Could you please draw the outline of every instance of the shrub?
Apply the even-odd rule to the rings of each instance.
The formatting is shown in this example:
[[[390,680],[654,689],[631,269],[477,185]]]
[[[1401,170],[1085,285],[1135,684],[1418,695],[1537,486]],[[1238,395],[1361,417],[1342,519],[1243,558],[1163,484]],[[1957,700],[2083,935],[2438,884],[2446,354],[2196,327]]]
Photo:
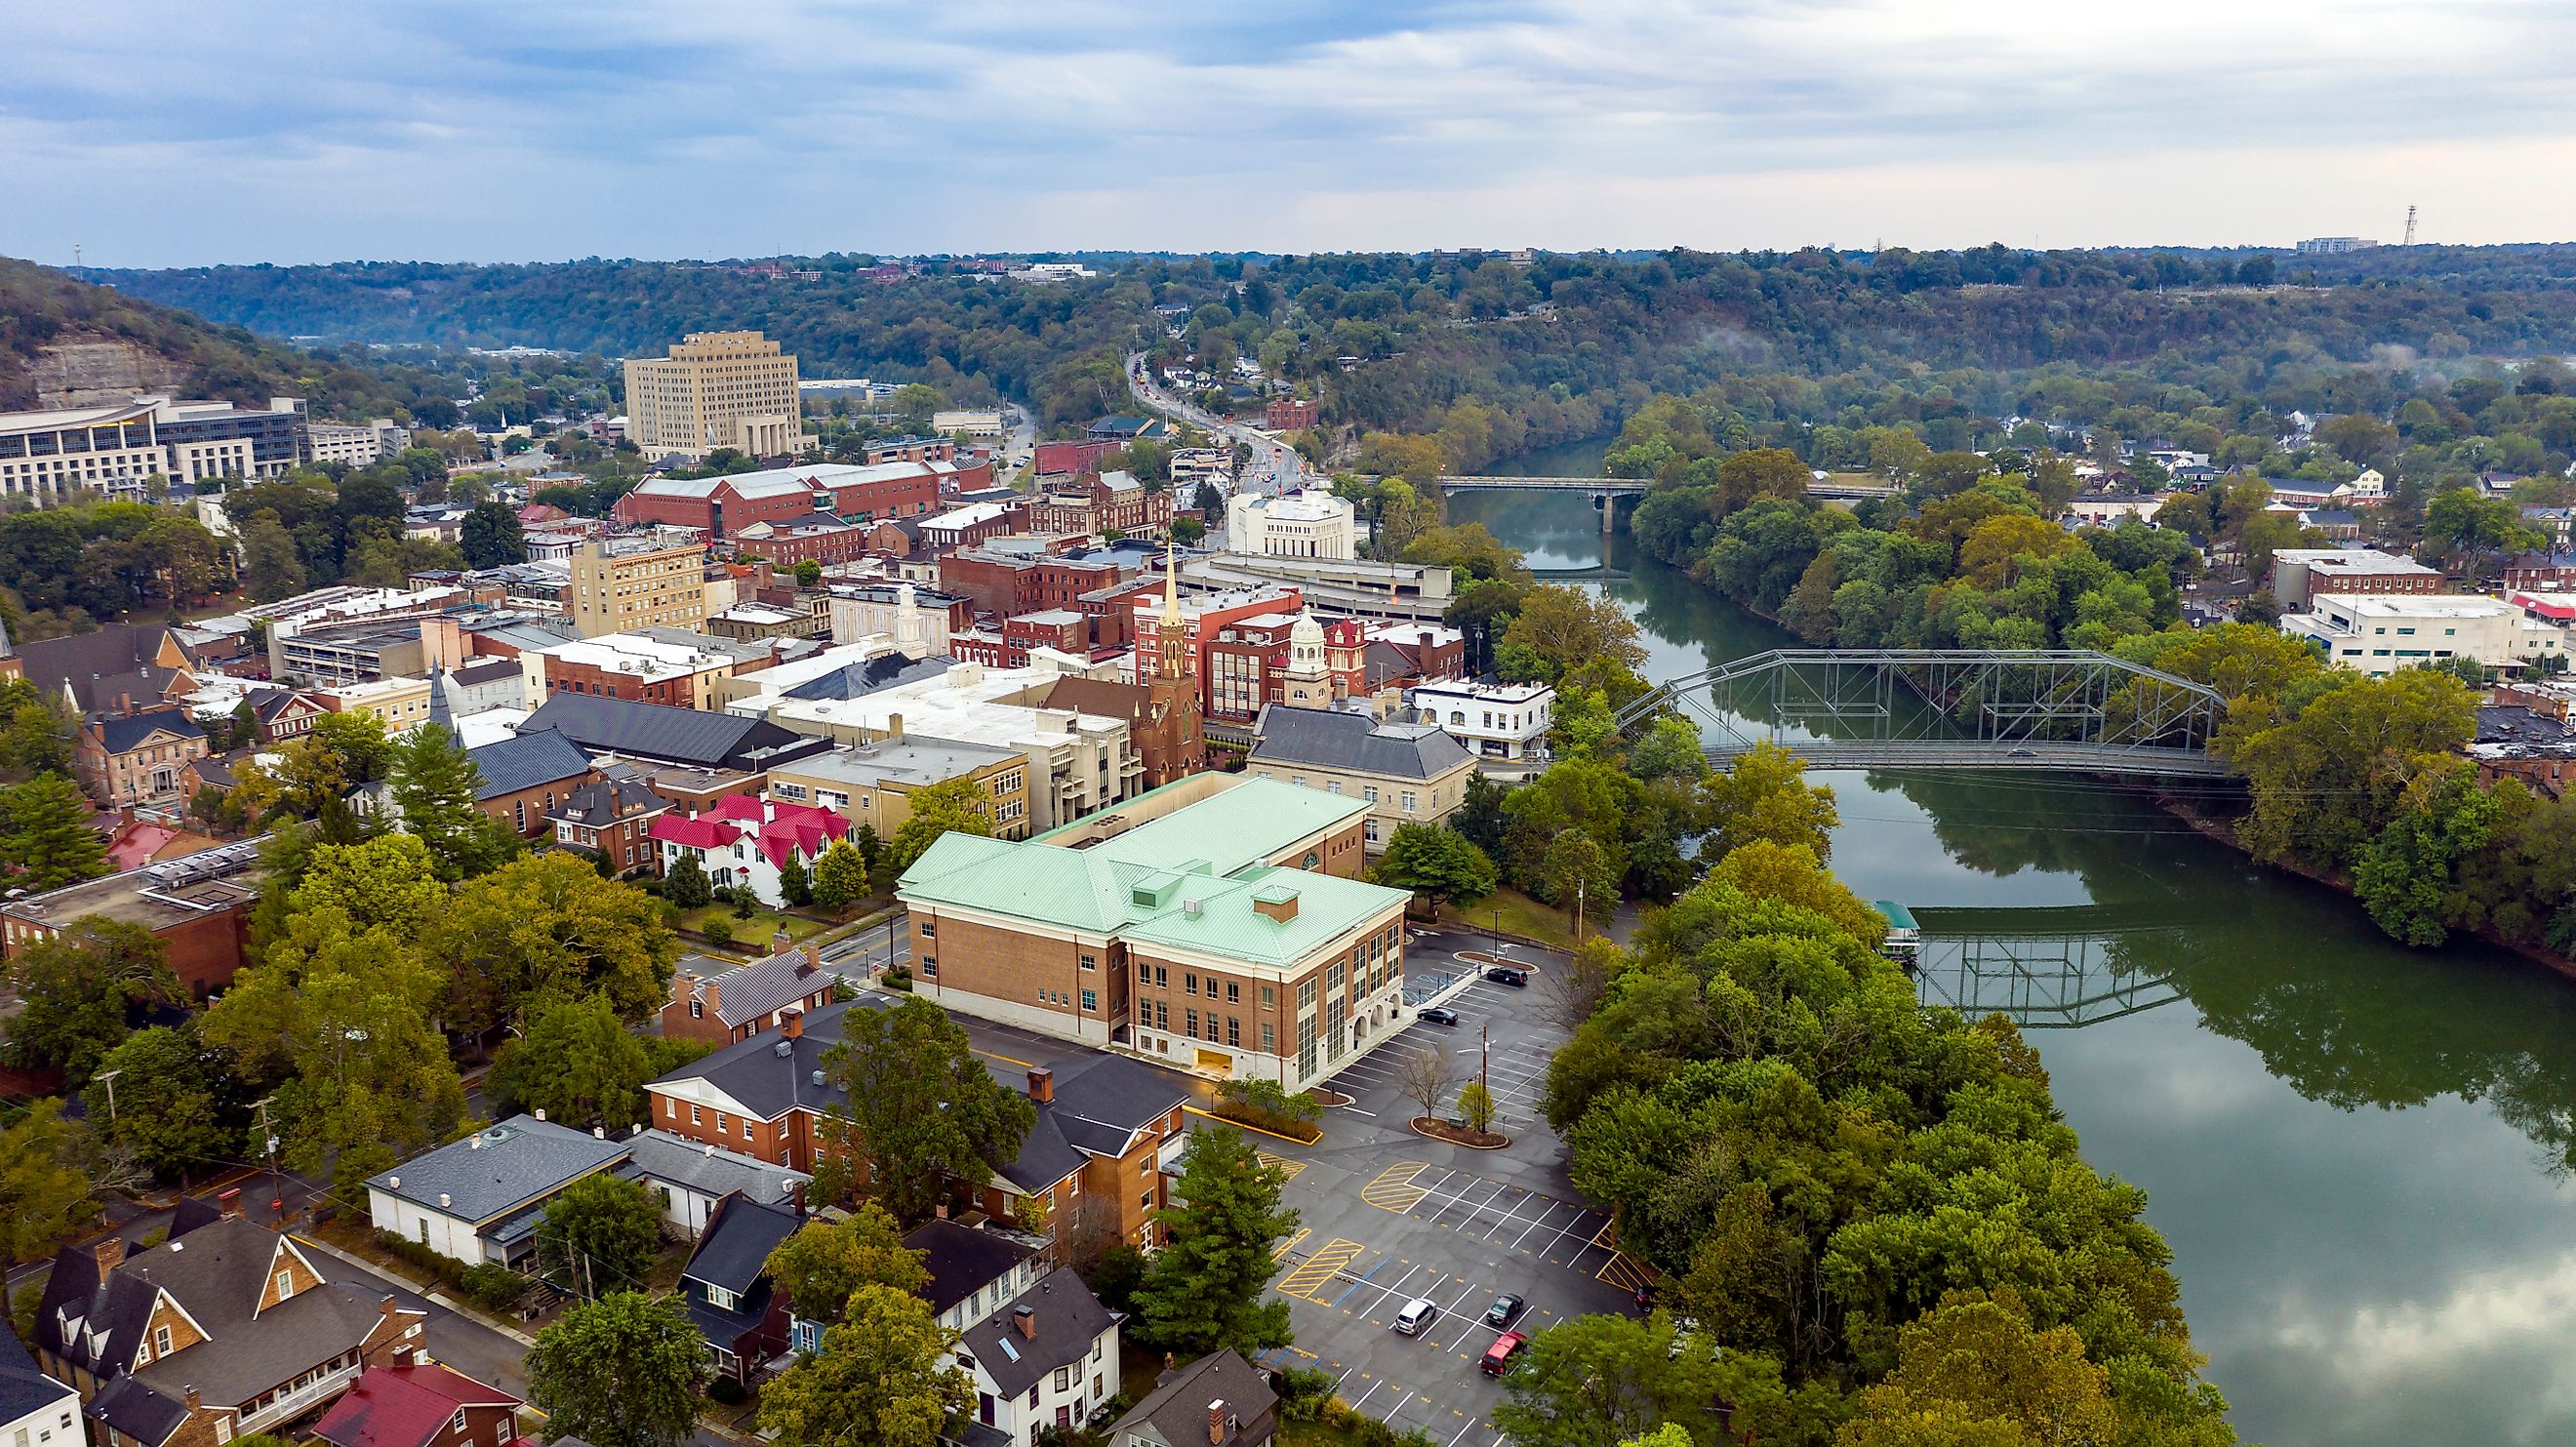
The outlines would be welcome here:
[[[1218,1087],[1216,1115],[1303,1141],[1319,1140],[1321,1132],[1316,1124],[1324,1107],[1310,1093],[1290,1093],[1274,1081],[1255,1079],[1228,1080]]]
[[[709,916],[699,927],[699,932],[706,938],[717,943],[729,943],[733,938],[734,932],[731,923],[721,916]]]
[[[526,1293],[529,1283],[525,1278],[501,1263],[487,1261],[467,1268],[462,1274],[460,1288],[469,1301],[488,1312],[499,1313],[513,1308]]]
[[[468,1268],[464,1262],[433,1250],[425,1245],[390,1232],[378,1231],[375,1239],[379,1247],[398,1259],[429,1275],[442,1285],[451,1289],[462,1289],[462,1283]]]
[[[739,1405],[747,1400],[747,1393],[741,1382],[733,1377],[720,1375],[711,1378],[705,1391],[708,1397],[719,1404],[729,1406]]]
[[[1292,1368],[1273,1374],[1273,1388],[1281,1397],[1280,1415],[1285,1420],[1314,1421],[1332,1398],[1338,1382],[1333,1373],[1317,1368]]]

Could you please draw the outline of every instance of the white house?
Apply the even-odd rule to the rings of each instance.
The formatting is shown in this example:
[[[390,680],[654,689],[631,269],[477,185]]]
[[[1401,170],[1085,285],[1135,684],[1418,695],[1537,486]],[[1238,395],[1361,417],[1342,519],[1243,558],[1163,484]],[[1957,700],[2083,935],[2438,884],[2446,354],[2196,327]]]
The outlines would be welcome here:
[[[735,1191],[754,1201],[769,1204],[793,1203],[812,1178],[806,1173],[715,1148],[659,1129],[642,1129],[625,1139],[630,1161],[619,1172],[637,1180],[660,1201],[665,1226],[685,1239],[696,1239],[703,1231],[718,1200]]]
[[[76,1389],[45,1375],[5,1321],[0,1322],[0,1443],[10,1447],[82,1447],[85,1439],[80,1423],[81,1404]]]
[[[775,907],[785,903],[781,888],[782,869],[792,853],[809,872],[826,846],[851,832],[849,820],[835,810],[736,794],[720,799],[714,808],[684,819],[669,810],[655,817],[649,835],[661,848],[664,877],[684,856],[695,861],[713,886],[720,888],[748,885],[762,903]]]
[[[491,1261],[517,1267],[533,1255],[535,1228],[544,1204],[573,1182],[626,1160],[626,1145],[545,1121],[541,1115],[513,1118],[413,1158],[368,1180],[370,1220],[375,1227],[470,1265]]]
[[[1425,683],[1412,689],[1407,699],[1419,722],[1435,724],[1472,753],[1483,758],[1519,760],[1545,757],[1545,737],[1552,725],[1554,695],[1552,687],[1538,683],[1506,684],[1480,683],[1471,679]]]
[[[1121,1368],[1116,1316],[1105,1308],[1070,1268],[1059,1268],[985,1315],[967,1321],[955,1357],[974,1383],[977,1421],[1003,1434],[1018,1447],[1030,1447],[1045,1427],[1082,1427],[1092,1410],[1118,1394]]]

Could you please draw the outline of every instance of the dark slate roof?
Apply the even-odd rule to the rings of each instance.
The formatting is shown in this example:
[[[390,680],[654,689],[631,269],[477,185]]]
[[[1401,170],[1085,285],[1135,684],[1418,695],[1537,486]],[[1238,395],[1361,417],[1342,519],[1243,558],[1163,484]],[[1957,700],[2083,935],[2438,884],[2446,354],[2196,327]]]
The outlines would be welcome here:
[[[1232,1349],[1214,1353],[1164,1375],[1154,1390],[1111,1426],[1106,1437],[1122,1447],[1138,1439],[1155,1447],[1235,1447],[1248,1439],[1242,1429],[1257,1426],[1278,1402],[1266,1376]],[[1210,1444],[1208,1425],[1209,1405],[1220,1401],[1241,1426],[1219,1443]]]
[[[589,757],[574,741],[554,729],[528,731],[467,751],[467,756],[481,772],[482,782],[475,793],[478,803],[565,779],[582,777],[592,769]]]
[[[709,768],[762,768],[772,763],[829,749],[829,738],[802,736],[764,720],[565,691],[554,695],[518,727],[523,734],[555,728],[586,750]]]
[[[522,672],[520,666],[514,659],[494,658],[486,661],[470,663],[449,673],[449,677],[461,685],[472,686],[495,682],[505,678],[517,676]]]
[[[173,706],[121,717],[111,717],[100,720],[98,726],[104,747],[111,754],[124,753],[140,745],[156,731],[166,732],[181,739],[205,737],[205,732],[184,709]]]
[[[647,1129],[625,1138],[630,1160],[617,1170],[620,1175],[679,1186],[714,1198],[737,1192],[757,1201],[787,1200],[791,1184],[812,1179],[804,1172],[714,1148],[658,1129]]]
[[[919,679],[943,677],[956,663],[946,656],[916,660],[897,653],[889,653],[826,673],[786,691],[783,697],[799,700],[846,700]]]
[[[14,1422],[43,1411],[77,1395],[73,1389],[42,1374],[33,1357],[5,1319],[0,1319],[0,1422]]]
[[[120,1376],[108,1382],[94,1397],[86,1409],[88,1415],[122,1434],[152,1447],[168,1440],[189,1417],[182,1398],[165,1397],[130,1376]]]
[[[897,1001],[874,991],[862,993],[856,1002],[838,1002],[807,1013],[801,1037],[791,1043],[790,1056],[781,1059],[774,1049],[784,1037],[774,1028],[716,1051],[659,1078],[663,1080],[701,1079],[758,1118],[773,1119],[799,1102],[820,1107],[840,1098],[837,1088],[812,1084],[814,1072],[821,1070],[823,1054],[841,1039],[843,1015],[851,1008],[891,1008]]]
[[[480,1223],[500,1219],[558,1191],[572,1181],[624,1159],[625,1145],[558,1124],[520,1115],[413,1158],[367,1182],[370,1187],[467,1222]]]
[[[737,965],[696,955],[681,960],[680,971],[694,980],[712,981],[717,987],[716,1018],[729,1027],[751,1021],[828,987],[834,983],[802,949],[791,949],[755,962]]]
[[[772,1252],[799,1229],[803,1222],[793,1206],[756,1201],[739,1194],[732,1194],[719,1201],[685,1269],[684,1279],[715,1285],[740,1295],[748,1295],[765,1274],[765,1265]]]
[[[1086,1360],[1095,1340],[1115,1326],[1116,1319],[1069,1268],[1059,1268],[987,1317],[964,1327],[961,1343],[1006,1398],[1020,1395],[1056,1368]],[[1023,1307],[1032,1312],[1033,1335],[1023,1336],[1015,1324],[1015,1313]]]
[[[15,650],[26,678],[53,693],[69,685],[84,711],[99,708],[98,693],[113,695],[114,689],[99,686],[111,682],[131,685],[140,680],[156,698],[173,674],[153,662],[168,629],[162,624],[111,625],[88,633],[18,643]]]
[[[296,690],[273,689],[263,691],[252,699],[254,716],[264,722],[272,722],[292,704],[302,703],[309,707],[320,707],[309,695]]]
[[[576,787],[547,817],[593,827],[668,809],[671,803],[636,778],[601,778]]]
[[[997,1232],[983,1230],[949,1219],[932,1219],[903,1238],[905,1247],[923,1253],[923,1266],[930,1276],[918,1293],[929,1302],[934,1317],[945,1313],[1037,1253],[1035,1247]]]
[[[1367,714],[1266,705],[1255,722],[1251,760],[1256,763],[1303,764],[1395,778],[1432,779],[1471,758],[1462,745],[1432,724],[1381,724]]]

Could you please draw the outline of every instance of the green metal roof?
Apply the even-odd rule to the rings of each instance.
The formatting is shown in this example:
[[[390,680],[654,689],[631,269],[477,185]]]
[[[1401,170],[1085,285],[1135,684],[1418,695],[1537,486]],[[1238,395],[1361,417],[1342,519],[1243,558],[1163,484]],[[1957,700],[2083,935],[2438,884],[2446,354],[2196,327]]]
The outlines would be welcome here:
[[[1164,870],[1186,871],[1192,863],[1203,862],[1207,872],[1229,876],[1310,836],[1349,822],[1369,810],[1365,801],[1279,781],[1247,777],[1229,789],[1128,830],[1081,851],[1089,855]]]
[[[941,836],[902,876],[899,893],[906,900],[974,907],[1107,935],[1122,926],[1135,910],[1128,897],[1132,884],[1152,872],[1098,857],[1097,853],[950,832]]]
[[[1217,887],[1194,897],[1186,889],[1177,905],[1131,924],[1123,933],[1132,941],[1160,943],[1277,968],[1294,965],[1381,914],[1402,908],[1408,896],[1402,891],[1318,873],[1278,869],[1257,885],[1247,881],[1210,881]],[[1293,896],[1297,906],[1295,917],[1282,923],[1255,910],[1256,901],[1279,902]],[[1185,906],[1190,897],[1199,898],[1200,910],[1193,916]]]
[[[1917,923],[1905,906],[1889,900],[1872,901],[1872,907],[1884,917],[1892,928],[1907,930],[1918,930]]]

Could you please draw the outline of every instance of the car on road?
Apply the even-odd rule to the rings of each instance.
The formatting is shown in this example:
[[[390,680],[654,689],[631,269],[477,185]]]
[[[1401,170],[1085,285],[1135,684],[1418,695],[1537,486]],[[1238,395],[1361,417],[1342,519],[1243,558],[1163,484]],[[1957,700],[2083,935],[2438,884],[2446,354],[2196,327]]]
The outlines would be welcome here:
[[[1510,1326],[1513,1320],[1521,1314],[1526,1305],[1525,1299],[1517,1293],[1501,1293],[1496,1299],[1485,1315],[1485,1323],[1499,1328]]]
[[[1440,1026],[1456,1026],[1459,1022],[1459,1017],[1455,1012],[1444,1007],[1434,1006],[1419,1010],[1417,1018],[1424,1023]]]
[[[1480,1368],[1486,1375],[1499,1377],[1508,1371],[1513,1358],[1527,1346],[1528,1336],[1516,1331],[1506,1331],[1499,1335],[1480,1360]]]
[[[1491,982],[1515,988],[1527,987],[1528,977],[1526,972],[1518,969],[1502,966],[1494,966],[1485,972],[1484,978]]]
[[[1419,1335],[1439,1314],[1436,1304],[1425,1298],[1416,1298],[1407,1302],[1398,1312],[1393,1322],[1394,1330],[1401,1334],[1409,1336]]]

